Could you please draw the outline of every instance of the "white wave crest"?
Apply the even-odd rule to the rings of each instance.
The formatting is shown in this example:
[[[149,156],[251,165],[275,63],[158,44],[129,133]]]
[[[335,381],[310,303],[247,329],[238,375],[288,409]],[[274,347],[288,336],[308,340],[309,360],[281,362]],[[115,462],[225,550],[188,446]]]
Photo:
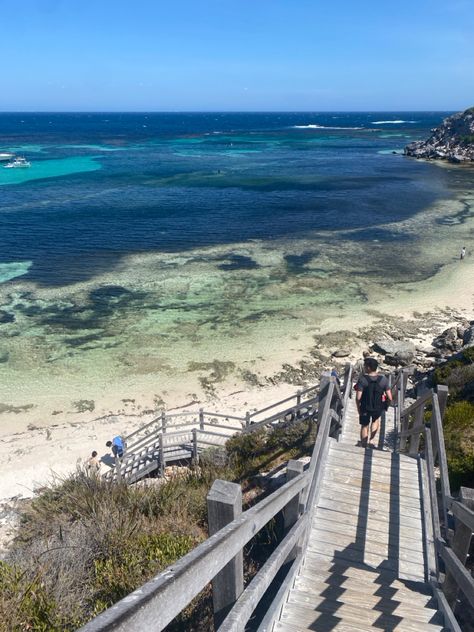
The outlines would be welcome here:
[[[375,125],[388,124],[400,124],[409,123],[411,124],[416,123],[419,121],[407,120],[383,120],[381,121],[373,121],[370,123]]]
[[[296,125],[292,126],[292,128],[297,129],[321,129],[342,130],[358,130],[365,129],[362,127],[350,127],[332,126],[328,126],[313,124],[310,124],[306,125]]]

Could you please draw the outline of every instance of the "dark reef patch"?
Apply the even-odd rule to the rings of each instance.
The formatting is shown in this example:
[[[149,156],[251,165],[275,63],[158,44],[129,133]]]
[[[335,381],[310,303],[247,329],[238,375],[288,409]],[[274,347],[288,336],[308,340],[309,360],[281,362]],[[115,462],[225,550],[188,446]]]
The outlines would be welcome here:
[[[248,256],[235,254],[231,254],[231,255],[220,257],[216,260],[221,261],[226,261],[217,267],[222,270],[236,270],[255,269],[261,267],[258,263]]]
[[[311,260],[319,255],[319,251],[306,251],[299,255],[293,254],[284,255],[288,273],[295,274],[300,274],[306,271],[306,265],[311,262]]]

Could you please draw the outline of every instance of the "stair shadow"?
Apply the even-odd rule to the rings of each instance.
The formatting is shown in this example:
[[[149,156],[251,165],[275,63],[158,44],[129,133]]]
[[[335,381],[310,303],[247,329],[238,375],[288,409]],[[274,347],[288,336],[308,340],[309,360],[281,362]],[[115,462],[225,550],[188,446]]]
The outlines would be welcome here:
[[[394,613],[402,602],[393,598],[398,590],[389,586],[392,580],[396,579],[409,590],[431,594],[424,583],[399,578],[400,554],[400,501],[399,494],[390,494],[389,499],[388,543],[387,558],[376,566],[366,562],[366,556],[370,554],[370,543],[366,541],[370,511],[371,478],[374,459],[374,450],[365,449],[359,508],[355,541],[343,549],[335,552],[331,560],[333,564],[328,571],[328,576],[324,581],[329,585],[319,595],[324,599],[314,609],[316,617],[306,628],[318,632],[328,632],[345,622],[345,626],[354,626],[354,630],[373,628],[390,632],[397,630],[407,615],[399,615]],[[343,585],[350,576],[346,573],[351,567],[367,571],[375,575],[372,582],[374,586],[379,585],[378,589],[373,591],[373,596],[378,598],[377,602],[364,608],[363,597],[359,603],[355,603],[354,594],[349,605],[354,609],[349,622],[342,612],[338,616],[338,612],[344,604],[344,597],[347,590]],[[390,488],[394,489],[400,484],[400,458],[398,454],[392,454],[390,470]],[[426,608],[435,609],[430,620],[418,621],[421,629],[425,623],[439,622],[434,598],[422,607],[420,604],[419,613]],[[364,612],[369,609],[379,614],[372,620],[368,617],[364,620]],[[359,612],[360,618],[360,627],[353,623]],[[323,562],[325,556],[322,552],[319,556]],[[313,561],[312,565],[316,568],[317,561]],[[360,579],[361,586],[365,580]]]

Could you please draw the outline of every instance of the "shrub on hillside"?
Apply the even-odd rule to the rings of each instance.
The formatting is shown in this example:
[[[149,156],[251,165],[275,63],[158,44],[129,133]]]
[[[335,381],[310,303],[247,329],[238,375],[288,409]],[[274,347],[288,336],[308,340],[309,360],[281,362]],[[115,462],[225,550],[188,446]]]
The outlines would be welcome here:
[[[444,434],[450,480],[453,490],[457,489],[461,486],[474,487],[474,404],[467,401],[457,401],[447,407],[444,418]]]

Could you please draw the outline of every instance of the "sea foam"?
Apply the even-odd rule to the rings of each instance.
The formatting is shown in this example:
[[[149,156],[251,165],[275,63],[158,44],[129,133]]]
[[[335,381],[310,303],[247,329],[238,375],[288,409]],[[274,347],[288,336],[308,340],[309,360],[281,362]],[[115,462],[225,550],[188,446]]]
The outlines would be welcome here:
[[[327,126],[315,124],[310,124],[306,125],[297,125],[291,126],[292,128],[297,129],[322,129],[343,130],[356,130],[365,129],[362,127],[353,127],[331,126]]]
[[[409,124],[417,123],[417,121],[409,120],[383,120],[381,121],[373,121],[370,123],[375,125],[388,124],[404,124],[411,123]]]

